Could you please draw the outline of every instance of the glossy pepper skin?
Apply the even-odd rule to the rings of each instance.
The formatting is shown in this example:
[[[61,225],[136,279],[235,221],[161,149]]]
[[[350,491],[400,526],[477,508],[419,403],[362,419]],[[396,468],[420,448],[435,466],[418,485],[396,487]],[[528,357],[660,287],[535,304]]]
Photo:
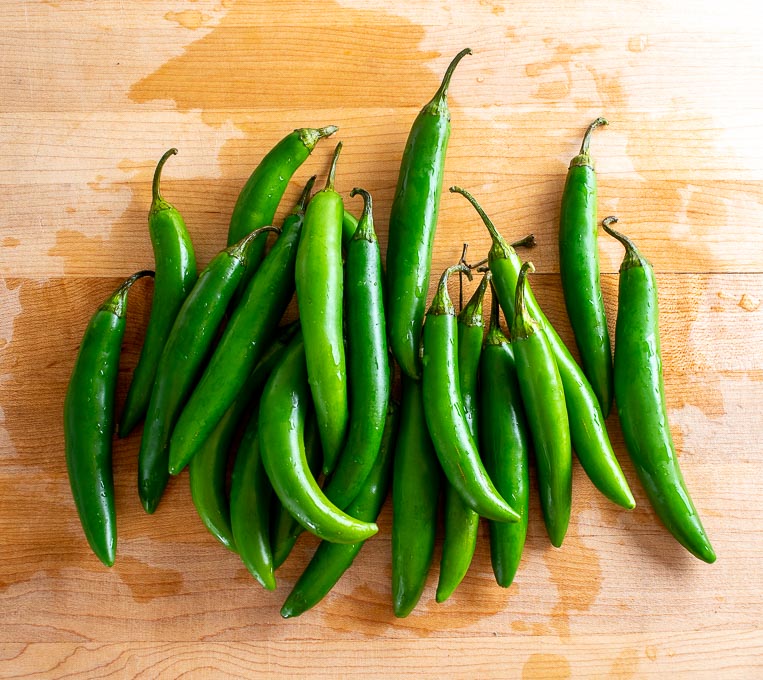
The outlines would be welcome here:
[[[278,231],[272,227],[265,227],[251,234],[234,246],[222,251],[207,265],[178,313],[160,359],[144,426],[138,462],[138,489],[141,502],[147,513],[154,513],[169,480],[169,446],[171,434],[180,411],[196,380],[202,366],[210,351],[228,304],[236,290],[245,270],[249,245],[264,231]]]
[[[322,542],[287,598],[281,610],[281,616],[285,618],[296,617],[318,604],[328,593],[351,565],[364,543],[340,544]],[[392,453],[398,418],[396,406],[390,403],[379,453],[370,472],[364,481],[361,489],[348,507],[348,512],[359,519],[371,522],[376,521],[386,498],[390,482],[392,463]]]
[[[198,515],[211,534],[230,550],[240,553],[244,562],[247,566],[249,544],[245,544],[241,554],[236,538],[232,518],[233,500],[229,503],[226,491],[228,464],[232,444],[246,412],[256,407],[256,401],[272,369],[280,358],[288,343],[298,330],[298,323],[293,323],[281,329],[277,339],[268,348],[255,369],[250,373],[237,397],[203,443],[189,467],[189,476],[191,496]],[[248,502],[248,493],[253,490],[247,488],[240,496],[242,505]],[[253,529],[243,538],[252,539]]]
[[[334,189],[336,165],[342,145],[340,141],[336,148],[325,188],[312,197],[307,209],[302,236],[298,246],[296,264],[296,285],[298,305],[303,332],[309,382],[322,442],[324,473],[328,474],[334,469],[343,445],[349,419],[343,329],[343,295],[342,224],[344,213],[343,199]]]
[[[414,381],[403,374],[399,429],[395,447],[393,471],[392,574],[392,594],[394,615],[400,618],[407,617],[415,607],[421,597],[433,556],[437,525],[438,500],[441,482],[441,470],[435,454],[425,420],[421,381]]]
[[[361,521],[344,513],[329,501],[318,486],[307,464],[304,442],[304,424],[310,401],[303,337],[301,331],[294,338],[269,378],[262,395],[260,406],[260,451],[265,469],[275,492],[283,505],[305,528],[324,540],[340,543],[352,543],[366,539],[378,532],[376,524]]]
[[[305,214],[305,208],[315,177],[308,181],[294,211],[285,218],[280,235],[249,282],[231,315],[227,325],[202,375],[179,416],[170,440],[169,467],[171,474],[179,474],[200,448],[217,423],[236,399],[247,377],[270,345],[278,323],[294,293],[294,273],[297,250]]]
[[[528,312],[541,326],[551,346],[564,387],[565,399],[570,417],[570,434],[573,447],[588,477],[605,496],[622,507],[629,509],[635,508],[635,501],[611,446],[600,407],[590,384],[559,336],[544,315],[528,285],[526,291],[526,301]],[[475,199],[466,190],[452,186],[451,191],[464,195],[474,206],[490,233],[493,242],[489,254],[489,266],[493,276],[492,281],[507,319],[513,319],[516,288],[521,262],[516,252],[502,237]]]
[[[412,125],[404,152],[389,221],[389,239],[386,259],[388,300],[388,323],[391,349],[403,372],[410,377],[417,379],[421,377],[421,363],[419,358],[420,338],[430,274],[432,250],[439,208],[446,151],[450,134],[450,114],[447,102],[447,93],[454,70],[464,56],[472,52],[465,48],[452,60],[434,97],[423,108]]]
[[[72,493],[85,535],[92,550],[103,564],[110,567],[115,561],[117,535],[112,464],[112,438],[114,430],[114,406],[121,348],[126,325],[127,292],[136,280],[154,272],[142,271],[132,276],[107,298],[90,320],[83,337],[68,386],[63,409],[65,454]]]
[[[276,585],[269,531],[269,509],[272,493],[272,489],[264,470],[259,452],[258,411],[258,404],[254,404],[251,415],[238,448],[231,481],[230,512],[232,533],[240,556],[250,574],[267,590],[275,590]]]
[[[155,283],[150,316],[140,357],[135,369],[125,402],[119,425],[119,437],[125,437],[143,417],[147,409],[160,357],[178,311],[197,279],[197,270],[194,249],[181,214],[160,195],[160,181],[162,168],[170,156],[177,154],[177,149],[171,148],[160,159],[154,173],[152,188],[152,202],[148,219],[148,226],[153,248],[155,264]]]
[[[528,526],[530,489],[529,470],[530,445],[523,405],[511,345],[499,326],[499,308],[497,295],[493,292],[491,308],[491,320],[480,361],[480,439],[485,465],[499,492],[519,513],[520,521],[514,524],[490,522],[490,547],[492,567],[498,585],[507,589],[513,581],[523,552]]]
[[[578,155],[573,158],[570,164],[562,197],[559,234],[560,273],[566,308],[580,354],[582,367],[596,395],[604,417],[610,413],[613,396],[613,375],[611,347],[600,283],[599,268],[597,208],[597,182],[593,161],[588,152],[591,134],[596,127],[608,124],[604,118],[596,118],[587,129]]]
[[[512,325],[512,346],[520,388],[535,452],[540,500],[547,532],[552,543],[556,548],[561,546],[568,527],[571,509],[572,457],[569,422],[562,380],[550,345],[540,326],[526,307],[525,283],[528,270],[535,271],[531,262],[522,266],[516,288],[515,313]]]
[[[292,176],[310,155],[318,141],[333,134],[338,128],[333,125],[321,128],[303,128],[297,129],[287,135],[266,154],[246,182],[239,195],[231,216],[228,233],[228,246],[238,242],[254,230],[272,224],[281,199]],[[257,240],[252,246],[246,281],[257,267],[263,256],[266,241],[264,237]]]
[[[708,563],[714,563],[716,557],[684,481],[671,435],[664,393],[659,330],[657,286],[652,266],[638,251],[632,241],[608,226],[617,218],[606,218],[603,223],[606,231],[624,245],[626,252],[620,270],[614,365],[615,396],[626,446],[637,473],[652,506],[666,527],[683,546],[696,557]]]
[[[382,283],[383,277],[380,252],[373,225],[372,198],[365,190],[355,188],[350,196],[363,195],[364,209],[354,235],[347,248],[345,289],[347,324],[347,354],[348,382],[351,386],[350,421],[347,438],[333,475],[324,489],[327,497],[340,508],[346,508],[360,490],[375,461],[380,449],[390,395],[390,372]]]
[[[273,566],[276,570],[286,561],[298,537],[305,530],[302,526],[289,512],[274,494],[271,506],[271,520],[270,535],[273,558]],[[314,414],[308,413],[304,431],[304,439],[305,453],[309,471],[316,480],[320,474],[322,463],[322,453],[319,434]]]
[[[446,477],[469,507],[480,515],[492,520],[515,522],[519,520],[517,513],[500,497],[482,464],[477,446],[467,423],[458,382],[456,316],[447,289],[447,281],[450,274],[456,271],[470,271],[462,263],[447,269],[442,276],[425,321],[423,335],[423,393],[426,422],[436,453]]]
[[[463,579],[469,567],[476,547],[479,524],[479,515],[466,505],[452,485],[446,483],[444,507],[444,535],[439,579],[436,594],[436,602],[444,602],[452,594]],[[460,391],[467,423],[474,441],[478,442],[478,387],[479,365],[484,333],[482,313],[484,295],[491,276],[488,270],[483,277],[473,296],[463,308],[457,318],[458,348],[458,374]]]

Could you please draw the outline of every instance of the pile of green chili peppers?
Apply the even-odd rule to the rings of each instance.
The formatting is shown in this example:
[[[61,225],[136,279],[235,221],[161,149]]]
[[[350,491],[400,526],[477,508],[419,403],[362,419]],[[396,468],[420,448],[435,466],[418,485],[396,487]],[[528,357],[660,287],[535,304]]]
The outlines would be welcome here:
[[[447,95],[452,76],[468,48],[453,58],[435,95],[414,120],[404,152],[390,216],[385,272],[374,227],[372,195],[358,187],[349,193],[364,200],[359,220],[347,211],[335,185],[342,143],[337,144],[324,187],[313,194],[315,176],[308,180],[294,208],[277,227],[272,224],[289,182],[320,140],[336,133],[336,126],[298,129],[286,136],[262,159],[241,191],[231,217],[226,246],[199,274],[190,237],[181,214],[160,195],[161,171],[176,149],[165,152],[155,169],[148,223],[155,269],[131,275],[99,308],[85,331],[64,403],[65,450],[73,497],[90,547],[107,567],[115,562],[117,536],[111,456],[118,372],[129,288],[141,277],[154,276],[153,300],[142,351],[117,425],[122,438],[143,421],[136,490],[147,513],[155,512],[171,479],[188,467],[192,500],[203,524],[225,547],[238,554],[251,575],[266,589],[276,589],[275,575],[304,529],[323,540],[280,610],[284,617],[297,616],[320,602],[379,528],[375,522],[392,487],[392,597],[395,616],[408,616],[422,596],[434,553],[441,497],[444,534],[436,600],[449,599],[467,573],[477,542],[480,517],[489,521],[491,560],[498,585],[511,586],[520,562],[528,527],[531,458],[545,526],[552,546],[561,547],[570,521],[573,450],[593,484],[614,503],[631,510],[636,504],[609,440],[604,421],[615,400],[628,452],[654,511],[677,540],[695,556],[711,564],[715,555],[682,478],[668,424],[660,357],[656,283],[653,270],[630,239],[611,228],[615,217],[604,219],[604,229],[624,245],[613,361],[599,278],[595,173],[589,150],[592,131],[607,122],[599,117],[587,128],[579,154],[572,159],[563,192],[559,232],[561,284],[581,363],[577,363],[539,307],[527,281],[534,265],[521,261],[514,247],[534,245],[531,235],[510,246],[469,191],[452,186],[474,206],[493,240],[486,260],[471,266],[462,258],[442,273],[428,312],[425,306],[450,127]],[[471,299],[456,313],[447,285],[453,273],[471,280],[475,272],[483,275]],[[487,334],[483,325],[483,301],[488,290],[492,296]],[[299,317],[286,323],[287,307],[296,294]],[[393,398],[395,363],[400,366],[399,399]],[[502,309],[510,335],[501,329]]]

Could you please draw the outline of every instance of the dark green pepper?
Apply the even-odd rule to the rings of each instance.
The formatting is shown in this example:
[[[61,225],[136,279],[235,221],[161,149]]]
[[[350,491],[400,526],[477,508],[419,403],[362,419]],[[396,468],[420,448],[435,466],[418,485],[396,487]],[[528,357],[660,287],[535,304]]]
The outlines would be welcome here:
[[[677,540],[696,557],[711,564],[717,559],[683,479],[670,430],[665,398],[660,347],[657,286],[652,266],[638,251],[632,241],[609,226],[617,218],[609,217],[603,221],[604,229],[623,244],[626,250],[620,270],[614,365],[615,396],[626,446],[637,473],[652,506],[664,524]]]
[[[64,403],[64,437],[66,461],[72,493],[84,532],[91,548],[103,564],[110,567],[114,563],[117,539],[112,462],[112,440],[114,428],[114,405],[120,355],[126,324],[127,293],[136,280],[154,272],[142,271],[130,277],[113,293],[109,296],[90,320],[82,340],[69,383]]]
[[[612,405],[613,391],[612,353],[599,276],[597,205],[597,184],[593,161],[588,152],[591,134],[596,127],[608,124],[604,118],[596,118],[587,129],[578,155],[573,158],[570,164],[562,197],[559,234],[560,273],[567,312],[581,357],[582,367],[597,397],[604,417],[608,415]]]

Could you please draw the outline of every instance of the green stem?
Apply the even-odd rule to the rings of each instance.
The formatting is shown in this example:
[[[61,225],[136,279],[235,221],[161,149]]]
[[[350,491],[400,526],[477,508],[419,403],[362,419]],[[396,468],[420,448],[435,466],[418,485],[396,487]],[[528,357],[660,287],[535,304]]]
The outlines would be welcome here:
[[[357,195],[361,195],[364,201],[364,207],[355,231],[353,235],[353,239],[364,239],[372,243],[376,241],[376,236],[373,223],[372,200],[371,194],[364,189],[356,187],[350,193],[351,198]]]
[[[583,138],[579,155],[588,155],[590,140],[593,130],[600,126],[608,125],[608,121],[602,117],[598,117],[589,125]]]
[[[160,159],[156,167],[153,178],[152,187],[152,201],[154,205],[164,202],[160,192],[160,179],[162,170],[164,165],[170,156],[178,154],[178,150],[175,148],[171,148],[166,151]]]
[[[337,143],[332,160],[332,161],[327,179],[326,185],[324,190],[328,190],[333,191],[334,189],[335,178],[337,162],[343,145],[341,141]]]
[[[444,75],[440,86],[432,99],[425,108],[430,108],[437,109],[447,98],[447,94],[451,79],[456,67],[463,57],[472,54],[471,48],[465,48],[455,56],[448,66]]]
[[[621,269],[625,269],[633,267],[644,266],[644,261],[635,245],[631,239],[619,232],[611,228],[609,225],[618,222],[618,218],[614,216],[608,216],[602,222],[602,226],[607,233],[616,239],[624,246],[626,253],[623,261],[621,265]]]
[[[512,333],[514,338],[525,338],[534,333],[534,326],[536,325],[533,320],[527,313],[525,301],[525,286],[528,272],[534,272],[535,268],[532,262],[528,261],[522,264],[516,285],[515,298],[515,313],[514,322],[512,326]]]
[[[501,251],[504,258],[509,258],[511,251],[511,247],[500,234],[493,223],[473,196],[469,192],[462,188],[457,186],[451,186],[449,192],[460,194],[466,198],[473,206],[483,221],[491,236],[493,243],[493,247]]]
[[[128,291],[137,280],[146,276],[155,277],[155,272],[151,270],[142,270],[134,274],[124,281],[114,293],[105,301],[101,307],[102,310],[113,312],[116,316],[120,317],[124,316],[127,296]]]
[[[294,213],[295,214],[303,213],[305,210],[310,197],[311,192],[317,177],[315,174],[309,178],[297,203]]]
[[[441,276],[439,282],[437,290],[429,310],[428,314],[435,315],[451,315],[455,316],[455,310],[448,292],[447,284],[449,276],[456,272],[462,272],[471,280],[472,276],[469,267],[460,262],[446,269]]]

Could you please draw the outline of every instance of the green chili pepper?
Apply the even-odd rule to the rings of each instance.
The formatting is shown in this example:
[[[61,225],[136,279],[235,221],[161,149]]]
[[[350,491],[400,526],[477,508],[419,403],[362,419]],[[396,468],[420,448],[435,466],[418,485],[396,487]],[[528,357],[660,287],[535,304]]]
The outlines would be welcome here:
[[[240,193],[232,213],[228,233],[228,245],[234,244],[256,229],[273,223],[274,217],[281,199],[292,176],[308,157],[319,140],[333,134],[338,128],[333,125],[322,128],[304,128],[296,129],[281,140],[261,161],[249,178]],[[252,250],[245,280],[253,273],[263,256],[266,239],[262,238],[252,244]]]
[[[582,367],[595,393],[605,418],[611,409],[613,394],[612,356],[607,322],[600,285],[597,229],[597,184],[593,161],[588,152],[591,134],[596,127],[608,124],[604,118],[596,118],[587,129],[578,155],[573,158],[570,164],[562,197],[559,234],[560,275],[567,311],[581,357]]]
[[[304,443],[304,425],[310,399],[303,337],[301,331],[294,339],[273,371],[264,389],[260,406],[260,451],[265,469],[273,487],[281,502],[302,525],[321,539],[339,543],[352,543],[367,539],[378,531],[376,524],[360,521],[341,511],[326,498],[310,472],[306,457]]]
[[[423,591],[433,555],[436,536],[438,500],[441,481],[441,472],[425,421],[423,397],[421,382],[413,380],[403,374],[399,430],[395,449],[393,471],[392,570],[392,587],[393,609],[395,616],[400,618],[408,616],[417,604]]]
[[[522,555],[528,526],[530,489],[528,453],[530,449],[524,412],[511,345],[500,329],[498,297],[493,290],[491,309],[491,320],[480,362],[480,439],[485,465],[501,494],[520,514],[520,522],[512,523],[489,522],[492,566],[497,583],[507,589],[513,581]]]
[[[463,579],[469,567],[476,547],[479,524],[479,514],[467,506],[453,486],[448,483],[445,487],[444,518],[444,536],[436,601],[443,602],[448,599]],[[459,313],[457,326],[458,338],[458,370],[459,384],[467,425],[474,441],[478,441],[477,424],[478,380],[480,357],[483,339],[483,298],[491,276],[488,270],[472,297]]]
[[[163,155],[155,170],[152,187],[153,197],[148,219],[148,225],[154,253],[156,276],[150,316],[140,357],[135,369],[123,409],[119,427],[119,437],[125,437],[146,413],[160,356],[180,307],[197,279],[196,261],[192,243],[181,214],[170,204],[163,199],[160,193],[160,178],[163,166],[169,157],[177,153],[177,149],[171,148]]]
[[[477,447],[466,420],[458,381],[456,315],[447,290],[447,281],[450,274],[458,271],[469,272],[469,268],[460,263],[445,270],[425,320],[423,334],[423,387],[425,416],[434,447],[448,481],[453,485],[468,507],[486,518],[501,521],[515,522],[519,520],[517,513],[501,498],[487,474],[481,461]]]
[[[272,519],[270,532],[274,569],[278,569],[288,557],[298,537],[304,530],[302,526],[289,512],[275,494],[271,506],[271,515]],[[304,435],[305,454],[309,470],[312,476],[317,479],[320,473],[322,464],[322,453],[316,419],[313,413],[309,413],[306,420]]]
[[[299,311],[303,330],[308,376],[322,442],[324,473],[328,474],[333,470],[342,448],[348,423],[348,410],[345,356],[343,337],[343,275],[341,241],[344,210],[342,198],[334,189],[336,166],[342,146],[341,141],[336,148],[325,188],[311,199],[305,216],[303,233],[297,250],[296,269],[296,285]]]
[[[114,563],[117,539],[112,462],[112,440],[114,428],[114,405],[120,355],[126,324],[127,293],[135,280],[154,272],[140,271],[129,278],[107,298],[90,320],[83,337],[69,383],[64,403],[64,432],[65,452],[71,490],[85,535],[92,550],[103,564],[110,567]]]
[[[609,226],[617,218],[609,217],[603,221],[604,229],[627,249],[620,270],[614,365],[615,396],[626,446],[639,478],[656,513],[675,538],[693,555],[709,564],[717,559],[684,481],[670,431],[664,392],[659,331],[657,283],[651,265],[638,251],[632,241]]]
[[[586,473],[596,487],[609,499],[627,509],[635,507],[633,496],[612,449],[598,402],[589,382],[540,308],[528,284],[526,294],[528,311],[541,326],[551,346],[564,387],[567,408],[570,415],[570,433],[573,446]],[[515,251],[500,235],[492,222],[472,196],[466,191],[458,187],[452,187],[451,191],[464,195],[476,209],[490,233],[493,242],[489,254],[489,265],[493,275],[493,284],[504,312],[508,318],[513,318],[516,287],[521,262]]]
[[[281,234],[248,284],[241,299],[236,306],[203,374],[178,418],[170,442],[169,467],[171,474],[178,474],[191,459],[237,396],[244,382],[271,341],[277,325],[293,295],[294,287],[294,270],[297,250],[304,219],[305,209],[315,177],[308,181],[294,210],[284,221]]]
[[[359,491],[379,452],[390,394],[390,371],[384,313],[381,258],[373,224],[371,195],[364,189],[352,189],[351,196],[362,194],[364,201],[364,209],[357,228],[347,249],[346,268],[346,281],[348,381],[352,386],[350,411],[351,419],[345,444],[334,473],[325,489],[326,496],[340,508],[346,508]]]
[[[207,529],[226,547],[235,552],[240,552],[243,561],[249,568],[249,543],[245,544],[243,554],[237,543],[232,525],[231,507],[234,502],[229,503],[226,494],[227,472],[232,443],[245,413],[252,408],[252,403],[261,391],[271,371],[285,350],[286,345],[298,330],[298,323],[292,323],[281,330],[277,340],[270,345],[255,369],[247,377],[237,397],[205,440],[189,466],[191,495],[198,514]],[[241,495],[241,503],[246,504],[248,500],[247,489]],[[243,537],[250,539],[250,534]]]
[[[288,618],[298,616],[314,606],[324,598],[351,565],[364,543],[360,542],[346,545],[322,542],[286,600],[281,610],[281,617]],[[397,423],[397,410],[394,403],[390,402],[384,429],[381,448],[372,468],[365,480],[361,489],[348,507],[351,515],[370,522],[376,521],[386,498],[390,480],[390,473],[392,465],[392,452]]]
[[[217,255],[207,266],[179,311],[161,356],[145,422],[138,463],[138,488],[141,501],[146,512],[153,513],[160,500],[169,478],[168,464],[170,436],[180,411],[212,346],[228,305],[243,275],[248,255],[248,247],[263,231],[279,231],[274,227],[263,227]]]
[[[551,542],[556,548],[561,546],[569,524],[571,505],[571,485],[572,481],[569,419],[565,400],[562,380],[549,342],[538,323],[526,308],[525,282],[527,271],[535,271],[531,262],[526,262],[521,268],[516,288],[515,313],[512,325],[512,346],[520,388],[535,451],[540,499],[546,527]]]
[[[472,52],[465,48],[452,60],[434,97],[423,108],[412,125],[404,152],[389,221],[389,238],[386,262],[389,306],[388,325],[392,351],[403,372],[414,379],[421,376],[421,363],[419,357],[421,330],[430,275],[432,249],[437,221],[446,153],[450,132],[450,114],[447,102],[447,92],[455,68],[464,56]]]

